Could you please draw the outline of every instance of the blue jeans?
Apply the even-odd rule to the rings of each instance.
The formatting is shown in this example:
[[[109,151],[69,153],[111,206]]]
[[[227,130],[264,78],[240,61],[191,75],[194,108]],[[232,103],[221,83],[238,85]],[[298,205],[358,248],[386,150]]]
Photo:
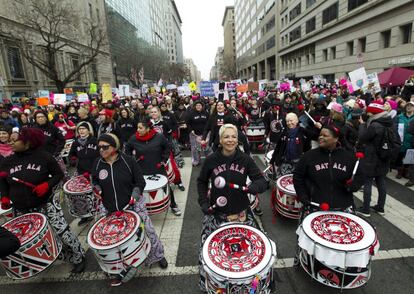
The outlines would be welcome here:
[[[375,180],[376,185],[378,190],[378,200],[377,207],[384,210],[386,195],[385,175],[381,175],[381,176],[370,177],[366,177],[365,179],[363,193],[363,208],[364,210],[369,211],[371,199],[373,181]]]

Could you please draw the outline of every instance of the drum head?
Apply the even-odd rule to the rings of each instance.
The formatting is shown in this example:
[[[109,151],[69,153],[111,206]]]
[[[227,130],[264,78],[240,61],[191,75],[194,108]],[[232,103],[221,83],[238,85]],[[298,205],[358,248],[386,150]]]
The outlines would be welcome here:
[[[47,219],[43,214],[37,213],[29,213],[19,216],[5,223],[3,226],[5,228],[17,236],[22,246],[31,241],[35,237],[44,229],[47,224]]]
[[[304,220],[302,226],[304,233],[315,242],[329,248],[347,252],[358,251],[368,248],[373,244],[376,238],[376,234],[374,228],[367,222],[361,218],[355,215],[343,212],[324,212],[320,211],[309,214]]]
[[[119,217],[114,213],[97,221],[90,230],[88,234],[88,244],[93,248],[99,250],[111,249],[112,248],[118,246],[134,235],[138,228],[141,222],[140,218],[138,214],[132,211],[123,211]]]
[[[92,191],[92,187],[89,181],[83,176],[78,176],[69,180],[64,184],[63,188],[64,192],[71,193],[87,193],[91,191]]]
[[[275,248],[273,248],[269,239],[259,230],[250,226],[238,224],[223,226],[215,231],[208,237],[203,246],[203,258],[207,269],[220,276],[232,279],[244,279],[258,274],[270,266],[273,259]]]
[[[168,184],[168,180],[164,175],[158,174],[154,175],[145,175],[144,178],[146,182],[146,187],[145,185],[144,191],[152,191],[157,190],[163,187]]]
[[[288,174],[278,178],[278,179],[276,184],[278,189],[287,194],[292,195],[296,195],[296,193],[293,182],[293,176],[292,174]]]

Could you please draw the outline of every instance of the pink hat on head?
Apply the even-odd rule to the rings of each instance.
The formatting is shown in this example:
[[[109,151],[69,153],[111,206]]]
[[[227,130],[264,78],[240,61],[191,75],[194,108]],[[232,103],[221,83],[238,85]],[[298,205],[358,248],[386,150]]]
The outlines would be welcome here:
[[[343,106],[340,104],[335,102],[331,104],[331,109],[337,112],[342,113],[343,110]]]
[[[398,103],[395,101],[390,99],[390,100],[387,101],[389,104],[392,110],[397,110],[398,106]]]

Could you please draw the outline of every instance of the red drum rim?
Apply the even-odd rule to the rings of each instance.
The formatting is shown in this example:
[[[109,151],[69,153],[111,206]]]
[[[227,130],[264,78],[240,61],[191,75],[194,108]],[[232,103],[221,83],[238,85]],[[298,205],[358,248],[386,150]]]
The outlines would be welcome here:
[[[263,233],[259,230],[250,226],[239,224],[230,224],[219,228],[211,234],[204,243],[202,251],[204,264],[212,273],[227,279],[234,279],[238,280],[247,278],[261,273],[266,269],[273,264],[276,256],[276,251],[275,244]],[[234,261],[229,264],[229,259],[231,257]],[[231,252],[234,247],[237,252]],[[239,259],[239,262],[234,262],[235,259]]]
[[[276,184],[277,188],[283,192],[290,195],[296,195],[296,192],[293,185],[293,174],[287,174],[282,176],[277,179]],[[293,190],[289,190],[285,187],[289,185],[293,186]],[[289,183],[286,183],[287,182]]]
[[[345,252],[360,251],[371,247],[376,239],[376,233],[373,227],[363,219],[355,215],[343,212],[315,212],[310,214],[303,220],[302,227],[303,232],[313,241],[328,248]]]
[[[63,189],[65,193],[70,194],[81,194],[88,193],[92,191],[92,187],[90,183],[84,176],[80,175],[72,178],[65,182],[64,186],[63,184]],[[88,185],[89,188],[82,190],[72,191],[68,189],[68,185],[73,183],[74,182],[76,183],[74,184],[79,184],[79,181]]]
[[[3,224],[4,229],[5,228],[17,236],[22,246],[30,242],[39,235],[39,232],[43,231],[47,225],[47,220],[46,216],[40,213],[28,213],[23,215],[16,217]],[[22,235],[23,228],[27,233],[30,228],[30,235]],[[24,228],[22,225],[22,221],[26,221]]]
[[[128,210],[129,211],[122,211],[120,217],[117,217],[115,213],[113,213],[109,216],[103,217],[96,222],[91,228],[88,233],[88,243],[91,248],[98,250],[102,250],[111,249],[120,245],[124,243],[132,237],[134,236],[141,223],[141,220],[139,216],[136,212]],[[118,225],[118,228],[114,227]]]

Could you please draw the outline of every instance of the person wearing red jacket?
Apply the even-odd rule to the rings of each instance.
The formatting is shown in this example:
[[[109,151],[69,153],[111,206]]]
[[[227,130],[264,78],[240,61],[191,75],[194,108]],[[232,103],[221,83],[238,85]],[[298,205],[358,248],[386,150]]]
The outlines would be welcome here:
[[[68,224],[64,217],[58,198],[53,196],[63,177],[63,173],[58,164],[51,154],[41,148],[45,141],[45,136],[41,130],[36,128],[24,128],[18,133],[14,133],[10,136],[10,140],[14,153],[3,161],[0,166],[0,179],[1,209],[8,210],[13,202],[13,210],[15,217],[26,213],[37,212],[44,214],[60,239],[64,247],[64,258],[74,265],[72,273],[81,273],[85,268],[85,253],[77,237],[72,233]]]

